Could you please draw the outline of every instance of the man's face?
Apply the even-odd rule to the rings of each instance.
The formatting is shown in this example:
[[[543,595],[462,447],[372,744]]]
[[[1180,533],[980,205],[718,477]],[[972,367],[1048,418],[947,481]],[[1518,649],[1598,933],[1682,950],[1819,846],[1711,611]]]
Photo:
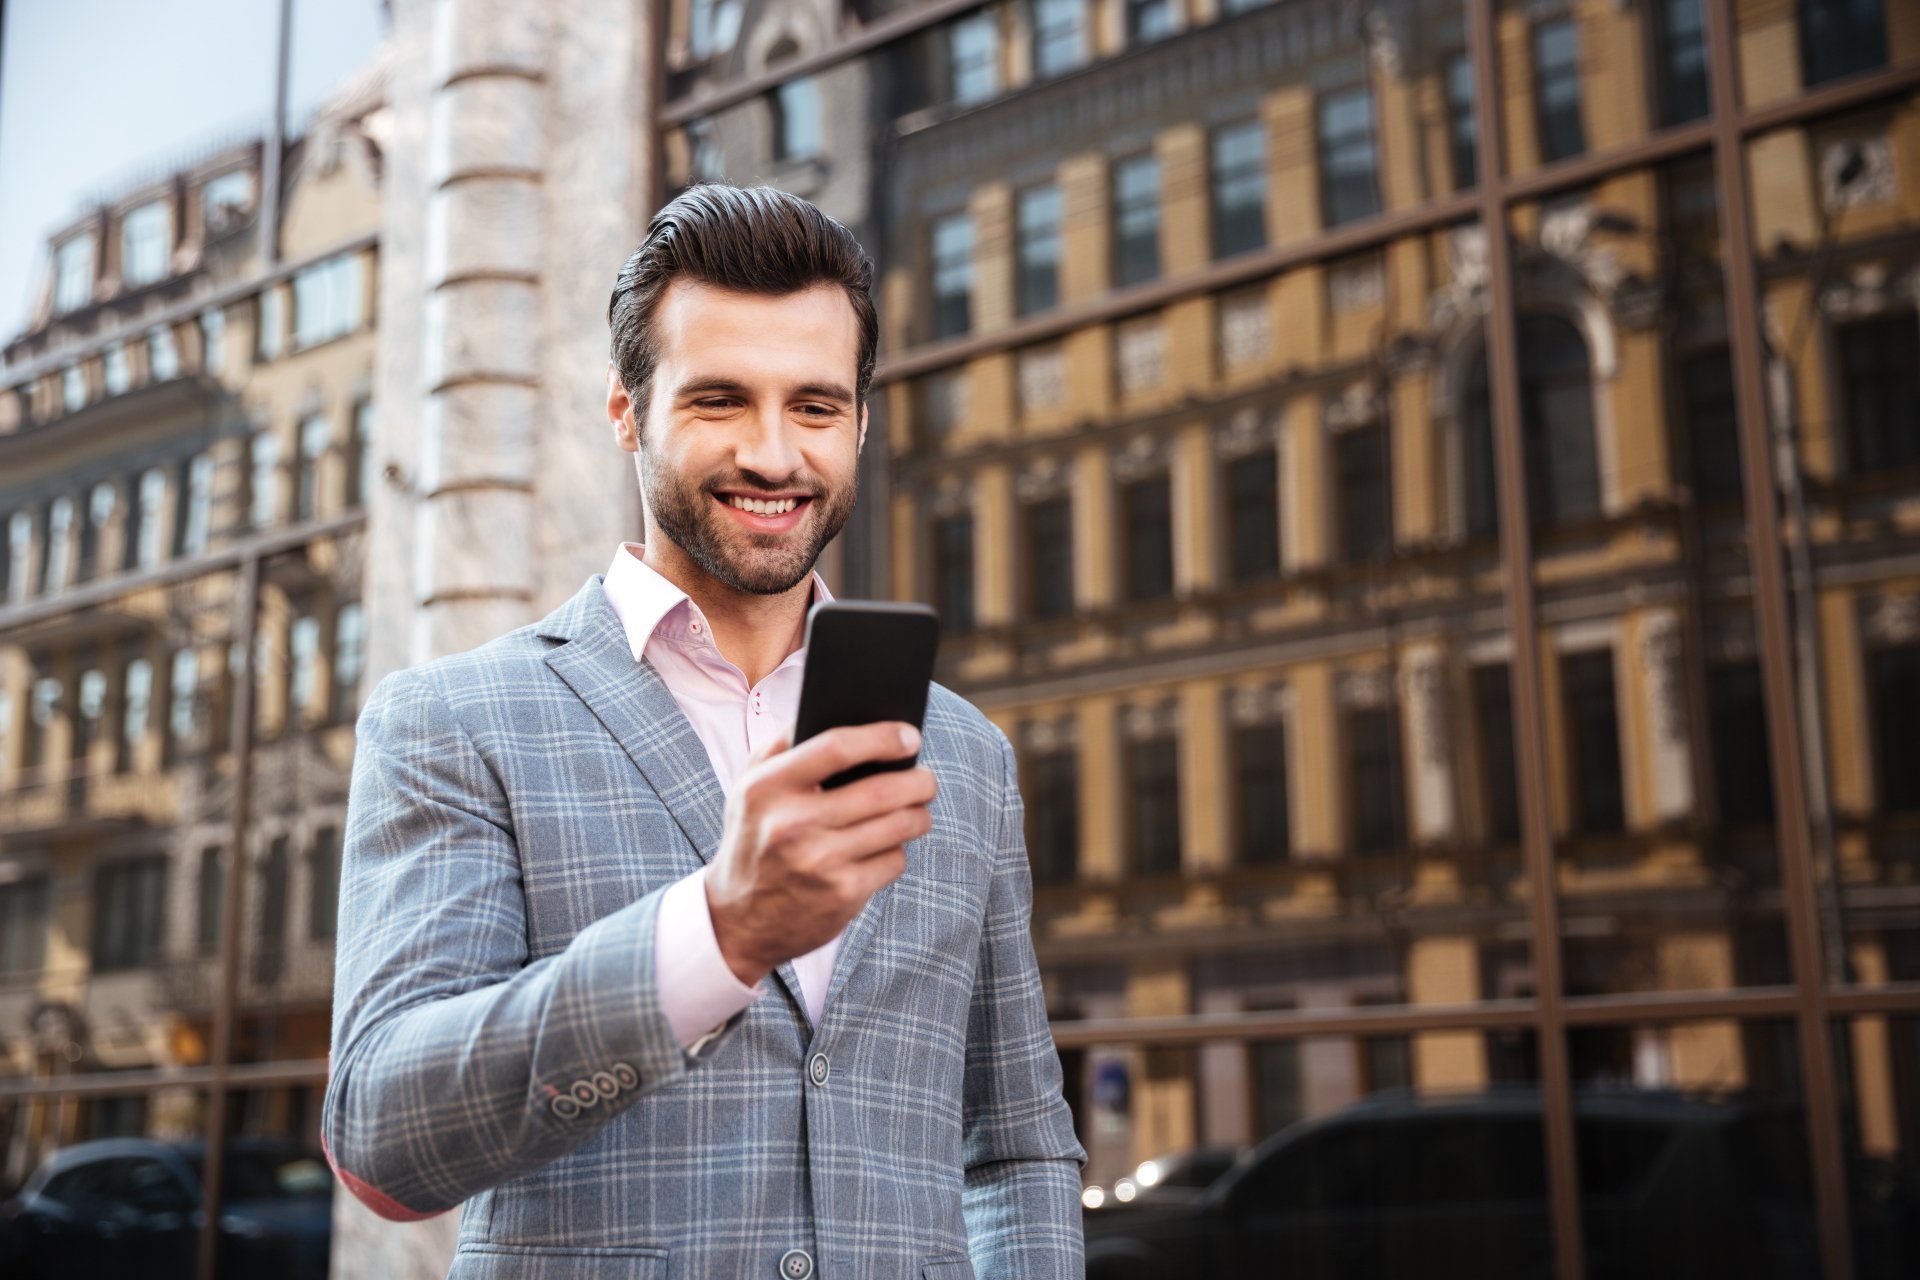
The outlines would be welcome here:
[[[824,545],[848,522],[857,494],[857,460],[867,427],[864,406],[856,413],[853,399],[859,344],[857,319],[844,289],[826,283],[780,297],[741,293],[676,279],[663,294],[652,321],[660,353],[645,406],[631,402],[615,371],[609,371],[608,414],[621,447],[636,454],[650,520],[709,576],[737,591],[765,595],[787,591],[806,578]],[[766,513],[743,509],[742,502],[775,505]]]

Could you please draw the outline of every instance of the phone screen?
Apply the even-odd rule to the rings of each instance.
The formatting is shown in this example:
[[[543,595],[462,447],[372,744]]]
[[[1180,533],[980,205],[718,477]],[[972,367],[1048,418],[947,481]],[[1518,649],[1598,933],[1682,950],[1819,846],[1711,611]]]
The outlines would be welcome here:
[[[892,720],[908,722],[922,729],[937,648],[939,624],[936,612],[925,604],[838,600],[815,604],[808,613],[803,684],[792,740],[795,745],[827,729]],[[822,785],[831,789],[884,770],[909,768],[918,758],[864,762],[827,778]]]

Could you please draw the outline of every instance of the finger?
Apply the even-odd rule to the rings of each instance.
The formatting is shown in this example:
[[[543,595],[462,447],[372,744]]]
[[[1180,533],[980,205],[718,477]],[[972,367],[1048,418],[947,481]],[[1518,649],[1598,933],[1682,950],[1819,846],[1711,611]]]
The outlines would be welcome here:
[[[820,838],[829,858],[836,861],[862,861],[925,834],[932,826],[930,811],[924,806],[915,805],[892,810],[832,832],[824,833]]]
[[[902,874],[908,865],[904,845],[897,845],[860,861],[849,871],[852,886],[863,901]]]
[[[750,754],[749,763],[756,763],[776,756],[787,750],[790,745],[790,732],[783,731],[763,743]]]
[[[869,760],[894,759],[911,756],[919,749],[919,731],[911,724],[898,721],[883,721],[865,725],[838,727],[818,734],[788,751],[776,769],[781,782],[797,786],[816,786],[827,778],[849,767]]]
[[[925,805],[932,801],[938,789],[932,770],[923,765],[908,769],[884,771],[832,790],[823,790],[805,800],[810,804],[808,822],[824,829],[839,829],[902,807]]]

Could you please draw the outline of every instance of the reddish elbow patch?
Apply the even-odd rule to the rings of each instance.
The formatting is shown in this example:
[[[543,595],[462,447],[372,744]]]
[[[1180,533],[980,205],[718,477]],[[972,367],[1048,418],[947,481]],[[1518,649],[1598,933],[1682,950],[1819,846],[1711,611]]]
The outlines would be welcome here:
[[[408,1222],[425,1220],[438,1214],[411,1210],[346,1170],[336,1160],[324,1135],[321,1144],[327,1161],[342,1184],[358,1199],[380,1217],[393,1221]]]

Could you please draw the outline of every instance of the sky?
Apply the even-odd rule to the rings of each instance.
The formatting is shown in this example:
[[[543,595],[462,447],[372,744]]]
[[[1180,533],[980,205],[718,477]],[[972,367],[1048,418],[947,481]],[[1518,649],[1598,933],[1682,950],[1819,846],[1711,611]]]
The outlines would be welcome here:
[[[5,9],[0,51],[0,342],[21,330],[45,269],[45,235],[81,212],[88,201],[132,179],[157,174],[214,142],[265,133],[273,106],[279,0],[0,0]],[[385,24],[381,0],[295,0],[289,82],[289,119],[297,121],[372,54]]]

